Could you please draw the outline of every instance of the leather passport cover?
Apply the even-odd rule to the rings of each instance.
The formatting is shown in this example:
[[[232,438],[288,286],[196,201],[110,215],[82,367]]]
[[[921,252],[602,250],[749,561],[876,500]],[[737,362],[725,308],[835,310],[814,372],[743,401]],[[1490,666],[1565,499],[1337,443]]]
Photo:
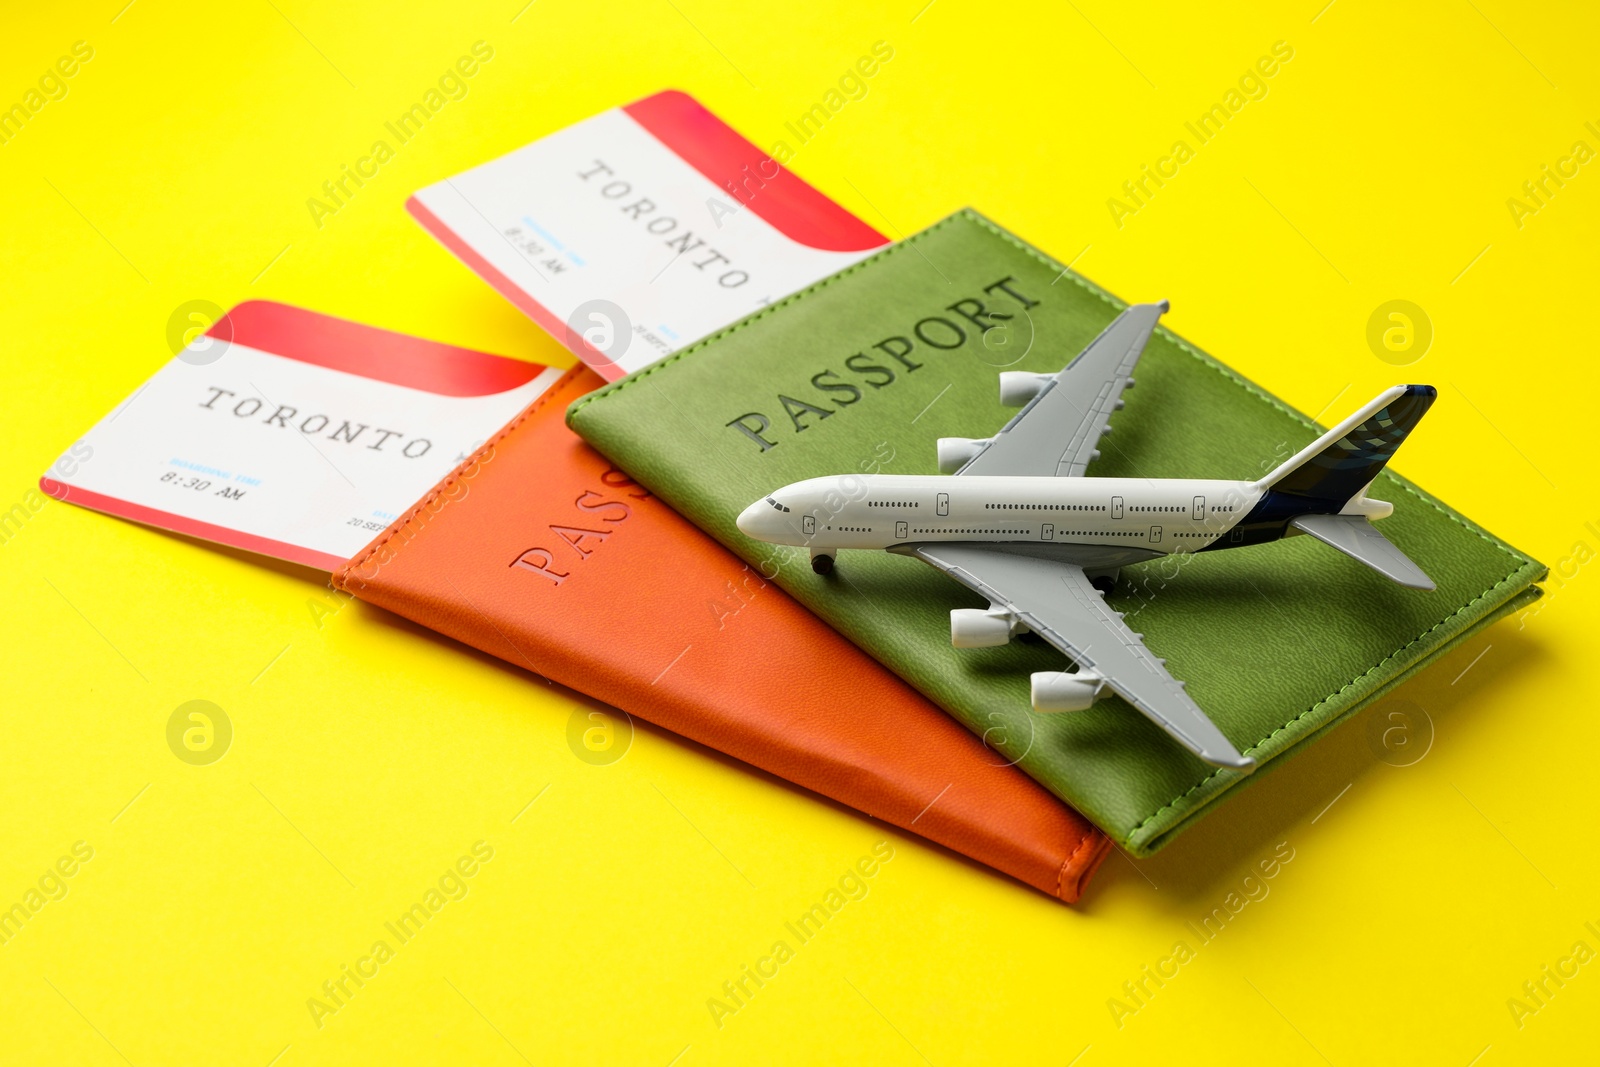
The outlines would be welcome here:
[[[1110,846],[1103,834],[728,551],[688,523],[584,444],[562,421],[567,405],[603,383],[592,371],[576,367],[334,575],[335,587],[993,867],[1066,902],[1075,901]]]
[[[1201,763],[1117,697],[1075,714],[1037,715],[1030,710],[1029,672],[1064,669],[1065,658],[1043,643],[965,650],[951,648],[949,610],[984,606],[980,598],[916,560],[881,552],[841,551],[833,576],[814,575],[804,552],[749,540],[734,525],[743,507],[787,484],[809,477],[858,473],[936,474],[935,439],[993,435],[1015,412],[998,403],[997,375],[1002,369],[1056,373],[1119,313],[1124,304],[975,213],[964,211],[573,405],[568,421],[600,451],[1011,758],[1136,855],[1152,853],[1248,778]],[[1262,763],[1258,776],[1489,621],[1532,602],[1545,569],[1404,479],[1386,471],[1370,493],[1396,507],[1379,528],[1438,582],[1435,593],[1404,589],[1308,536],[1225,552],[1166,557],[1125,569],[1110,600],[1237,747]],[[1250,479],[1271,469],[1321,433],[1308,419],[1165,329],[1157,328],[1136,371],[1136,380],[1089,475]]]

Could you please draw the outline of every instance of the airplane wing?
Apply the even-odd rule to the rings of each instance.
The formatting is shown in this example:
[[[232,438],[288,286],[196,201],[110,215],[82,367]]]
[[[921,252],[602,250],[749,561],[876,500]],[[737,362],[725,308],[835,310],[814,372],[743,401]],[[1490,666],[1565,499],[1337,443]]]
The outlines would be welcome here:
[[[1082,568],[1064,556],[1048,559],[1007,550],[1002,546],[938,543],[900,545],[890,550],[920,559],[1015,615],[1029,628],[1085,669],[1103,677],[1105,684],[1185,747],[1211,764],[1248,772],[1255,768],[1255,760],[1242,756],[1152,653],[1092,587]]]
[[[1121,407],[1120,398],[1158,320],[1169,306],[1164,302],[1130,306],[1064,369],[1050,378],[1016,416],[958,471],[957,475],[1081,476],[1091,459],[1099,455],[1094,446],[1106,430],[1111,413]]]

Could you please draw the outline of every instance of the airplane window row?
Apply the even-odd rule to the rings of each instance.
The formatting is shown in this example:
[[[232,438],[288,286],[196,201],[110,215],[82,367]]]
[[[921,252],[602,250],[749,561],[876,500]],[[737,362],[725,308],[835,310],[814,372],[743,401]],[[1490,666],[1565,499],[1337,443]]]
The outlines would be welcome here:
[[[1141,539],[1147,536],[1147,532],[1143,530],[1138,530],[1130,532],[1078,531],[1061,530],[1056,532],[1058,537],[1084,536],[1099,537],[1126,537]],[[1209,533],[1178,533],[1169,531],[1173,537],[1209,537]]]
[[[913,533],[956,533],[1028,535],[1030,531],[1022,529],[986,529],[964,528],[922,528],[912,530]]]
[[[905,507],[916,508],[921,505],[915,501],[868,501],[866,506],[873,507]]]
[[[999,510],[1035,510],[1076,511],[1080,512],[1087,511],[1104,512],[1107,508],[1102,505],[1037,504],[1004,504],[997,503],[984,505],[986,509]]]
[[[1130,506],[1128,510],[1140,512],[1187,512],[1190,508],[1179,506]]]
[[[1063,530],[1057,531],[1057,538],[1080,536],[1087,537],[1100,537],[1107,538],[1120,537],[1142,539],[1148,535],[1143,529],[1129,532],[1099,531],[1075,531]]]
[[[868,527],[844,527],[846,526],[834,527],[830,525],[825,528],[831,531],[836,530],[840,532],[872,532],[874,528]]]

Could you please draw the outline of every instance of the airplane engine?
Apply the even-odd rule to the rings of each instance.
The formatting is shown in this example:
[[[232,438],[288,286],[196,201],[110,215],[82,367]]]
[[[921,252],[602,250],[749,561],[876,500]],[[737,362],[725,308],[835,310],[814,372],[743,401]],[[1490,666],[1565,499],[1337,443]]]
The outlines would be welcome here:
[[[1094,704],[1104,683],[1102,677],[1088,672],[1081,671],[1077,673],[1055,672],[1036,672],[1031,675],[1031,691],[1033,708],[1036,712],[1045,713],[1069,712],[1086,710]]]
[[[940,472],[946,474],[953,474],[976,455],[990,442],[989,438],[978,439],[962,438],[939,438],[937,442],[937,461]]]
[[[951,611],[951,631],[952,645],[957,648],[979,648],[1003,646],[1009,643],[1012,635],[1011,619],[1002,613],[992,610],[973,609],[955,609]]]
[[[999,374],[1000,403],[1005,406],[1020,407],[1026,404],[1041,392],[1054,379],[1056,375],[1008,371]]]

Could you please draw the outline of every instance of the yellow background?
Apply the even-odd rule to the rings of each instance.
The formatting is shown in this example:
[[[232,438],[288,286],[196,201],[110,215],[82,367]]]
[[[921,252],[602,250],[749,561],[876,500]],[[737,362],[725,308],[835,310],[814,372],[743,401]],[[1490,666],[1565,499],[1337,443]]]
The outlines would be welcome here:
[[[571,359],[403,214],[407,193],[601,110],[672,85],[689,91],[765,147],[879,39],[896,55],[792,162],[797,171],[890,235],[904,235],[970,203],[1127,299],[1171,298],[1170,326],[1309,413],[1334,417],[1398,379],[1437,383],[1442,398],[1397,468],[1559,572],[1540,611],[1482,633],[1396,695],[1421,708],[1385,751],[1367,713],[1144,864],[1113,855],[1076,909],[644,725],[622,760],[602,767],[578,760],[566,740],[578,699],[362,604],[344,606],[311,577],[49,501],[0,547],[6,694],[0,800],[0,905],[17,900],[77,840],[95,854],[0,953],[0,1060],[19,1063],[742,1063],[1220,1062],[1501,1064],[1591,1057],[1600,1010],[1600,962],[1590,962],[1519,1028],[1506,1003],[1581,940],[1600,951],[1600,867],[1594,840],[1596,614],[1600,604],[1592,372],[1600,164],[1591,162],[1519,228],[1505,202],[1600,124],[1593,9],[1457,0],[1408,7],[1362,0],[1217,7],[908,0],[897,5],[554,0],[370,5],[362,13],[299,0],[105,2],[9,9],[0,39],[0,102],[10,104],[79,39],[95,49],[68,89],[0,150],[0,336],[5,346],[0,509],[25,501],[40,471],[168,358],[167,319],[185,301],[272,298],[399,330],[564,366]],[[320,230],[305,204],[478,39],[496,51],[469,87]],[[479,839],[496,850],[469,886],[319,1030],[305,1005]],[[848,907],[719,1029],[705,1005],[880,839],[896,854]],[[1281,39],[1295,58],[1120,229],[1105,204]],[[236,731],[226,757],[207,767],[180,763],[165,742],[169,715],[192,698],[218,703]],[[1397,369],[1368,349],[1367,318],[1391,298],[1425,308],[1436,335],[1421,362]],[[1189,930],[1283,841],[1295,856],[1210,944]],[[1118,1027],[1106,1002],[1184,939],[1195,957]]]

